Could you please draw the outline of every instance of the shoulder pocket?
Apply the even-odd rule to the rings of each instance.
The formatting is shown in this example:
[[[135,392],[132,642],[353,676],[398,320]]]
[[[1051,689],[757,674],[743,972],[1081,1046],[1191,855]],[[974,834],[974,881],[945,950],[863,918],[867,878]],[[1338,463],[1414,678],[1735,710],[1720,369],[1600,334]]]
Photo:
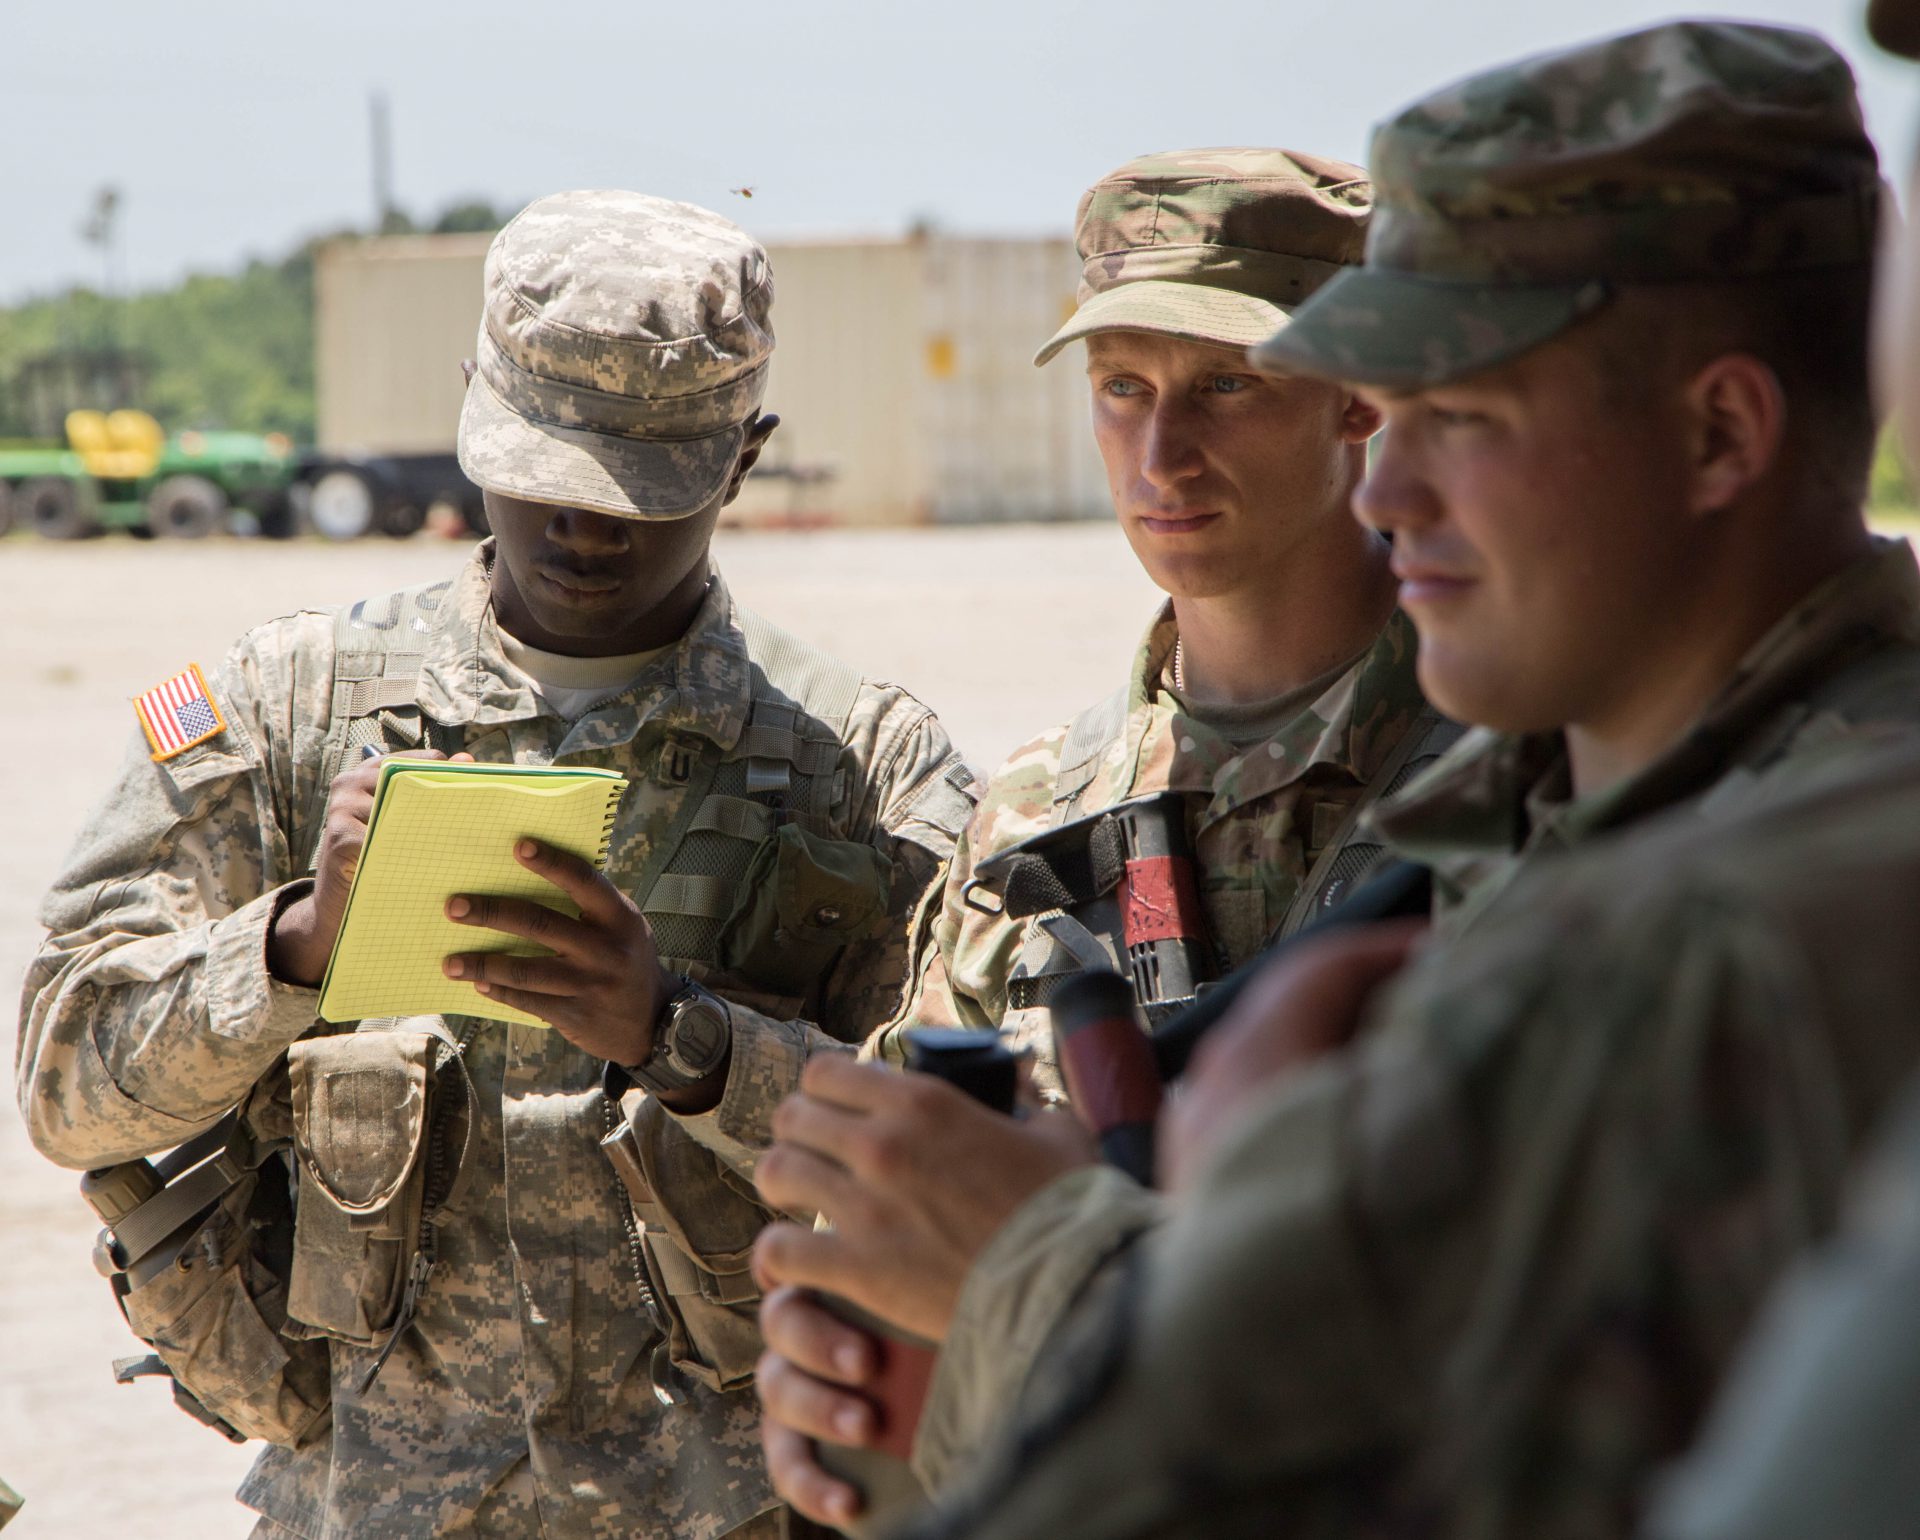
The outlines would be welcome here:
[[[892,878],[892,862],[870,845],[809,834],[795,824],[783,825],[759,845],[740,883],[734,905],[719,933],[717,960],[722,969],[778,993],[805,996],[844,946],[872,935],[885,921]]]

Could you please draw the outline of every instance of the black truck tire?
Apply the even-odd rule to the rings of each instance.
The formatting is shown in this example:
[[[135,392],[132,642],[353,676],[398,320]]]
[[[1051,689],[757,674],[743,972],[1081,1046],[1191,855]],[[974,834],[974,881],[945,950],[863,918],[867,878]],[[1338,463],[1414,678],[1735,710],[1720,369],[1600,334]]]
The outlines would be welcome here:
[[[420,530],[425,522],[425,511],[409,501],[389,501],[378,509],[375,519],[375,526],[381,534],[394,539],[409,538]]]
[[[14,497],[16,511],[21,521],[45,538],[59,540],[75,540],[99,534],[102,528],[83,504],[79,486],[75,482],[58,476],[44,476],[29,479],[19,484]]]
[[[181,539],[201,539],[220,528],[228,509],[228,500],[223,490],[210,480],[199,476],[182,474],[165,478],[154,488],[147,501],[147,523],[152,533],[162,538]]]

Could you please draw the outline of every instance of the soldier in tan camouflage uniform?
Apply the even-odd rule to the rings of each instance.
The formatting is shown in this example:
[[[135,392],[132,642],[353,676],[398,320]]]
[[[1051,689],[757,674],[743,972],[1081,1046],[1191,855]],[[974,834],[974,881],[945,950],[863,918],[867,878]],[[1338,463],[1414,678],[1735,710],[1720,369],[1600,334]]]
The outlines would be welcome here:
[[[771,1197],[824,1210],[835,1235],[765,1240],[821,1265],[808,1277],[891,1319],[951,1257],[921,1262],[927,1234],[975,1258],[953,1308],[915,1456],[937,1466],[985,1442],[992,1453],[912,1534],[1000,1540],[1403,1535],[1586,1540],[1631,1534],[1651,1470],[1686,1443],[1766,1289],[1796,1250],[1831,1226],[1847,1157],[1920,1054],[1910,1023],[1920,967],[1909,933],[1920,885],[1920,592],[1909,552],[1869,540],[1858,512],[1874,442],[1863,349],[1880,186],[1845,63],[1811,35],[1745,25],[1678,24],[1490,72],[1416,104],[1378,132],[1368,262],[1315,296],[1256,358],[1361,383],[1390,429],[1356,507],[1394,537],[1403,601],[1421,630],[1421,677],[1436,705],[1485,725],[1375,820],[1391,845],[1434,863],[1444,904],[1438,936],[1415,954],[1407,926],[1323,940],[1260,980],[1210,1044],[1162,1128],[1165,1199],[1098,1167],[1059,1176],[981,1243],[963,1189],[916,1169],[899,1099],[857,1064],[815,1067],[760,1170]]]
[[[1225,973],[1332,903],[1379,849],[1356,833],[1362,808],[1441,751],[1456,731],[1426,708],[1414,676],[1412,626],[1395,609],[1385,543],[1352,521],[1349,503],[1376,420],[1346,391],[1315,381],[1262,378],[1243,354],[1361,252],[1371,191],[1355,166],[1276,149],[1233,148],[1150,154],[1116,169],[1082,196],[1076,228],[1084,275],[1077,311],[1037,354],[1041,365],[1084,338],[1096,429],[1120,526],[1149,575],[1171,596],[1151,624],[1122,689],[1017,751],[992,777],[941,888],[930,891],[916,934],[914,985],[892,1025],[869,1049],[897,1058],[901,1030],[921,1024],[995,1028],[1034,1052],[1043,1084],[1054,1080],[1045,1004],[1057,980],[1125,957],[1120,906],[1110,894],[1037,914],[1011,913],[974,890],[982,865],[1029,838],[1136,798],[1172,791],[1189,834],[1215,969]],[[807,1310],[790,1291],[768,1321]],[[789,1439],[785,1462],[803,1454]]]
[[[743,1258],[765,1210],[662,1104],[714,1125],[785,1057],[863,1039],[898,997],[908,914],[971,811],[970,779],[931,712],[897,687],[872,682],[740,609],[709,562],[709,538],[776,420],[759,412],[772,344],[766,255],[743,231],[705,210],[630,193],[593,191],[540,199],[497,236],[486,263],[486,308],[460,432],[462,466],[485,490],[495,535],[452,580],[336,612],[301,611],[242,638],[210,684],[224,726],[180,753],[133,752],[44,905],[49,936],[25,980],[19,1100],[36,1145],[59,1163],[88,1168],[180,1144],[244,1101],[252,1134],[298,1152],[291,1277],[263,1279],[228,1261],[216,1230],[126,1301],[187,1388],[243,1432],[272,1440],[241,1490],[265,1537],[777,1535],[787,1526],[759,1464],[751,1395],[753,1292]],[[485,930],[540,940],[553,955],[450,957],[446,971],[553,1024],[555,1031],[465,1016],[316,1023],[316,996],[361,841],[377,766],[362,749],[610,768],[629,777],[605,875],[552,850],[517,853],[579,904],[580,916],[476,894],[448,911]],[[682,1201],[671,1226],[651,1202],[663,1185]],[[318,1389],[297,1373],[319,1353]]]

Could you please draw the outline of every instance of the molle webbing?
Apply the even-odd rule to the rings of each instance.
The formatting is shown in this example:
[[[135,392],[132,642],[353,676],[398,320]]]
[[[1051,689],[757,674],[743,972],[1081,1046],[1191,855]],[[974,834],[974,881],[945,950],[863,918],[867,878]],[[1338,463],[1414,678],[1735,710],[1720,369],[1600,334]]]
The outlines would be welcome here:
[[[704,791],[642,903],[666,966],[714,962],[721,926],[733,910],[756,851],[789,818],[815,834],[837,835],[847,791],[841,760],[847,727],[861,687],[860,674],[741,608],[735,615],[746,640],[752,675],[748,721],[734,745],[718,758],[694,769],[689,784]]]
[[[1049,840],[1046,848],[1019,855],[1009,862],[1002,895],[1005,914],[1011,918],[1023,918],[1052,909],[1071,909],[1109,893],[1124,876],[1127,848],[1119,819],[1104,813],[1084,821],[1084,838]],[[1071,824],[1048,834],[1064,834],[1075,829]]]
[[[332,704],[327,737],[318,760],[319,769],[307,824],[310,849],[299,856],[294,869],[312,869],[332,780],[358,760],[367,746],[386,752],[428,745],[449,752],[458,747],[458,734],[424,718],[416,702],[426,646],[452,582],[445,580],[344,606],[335,615]]]

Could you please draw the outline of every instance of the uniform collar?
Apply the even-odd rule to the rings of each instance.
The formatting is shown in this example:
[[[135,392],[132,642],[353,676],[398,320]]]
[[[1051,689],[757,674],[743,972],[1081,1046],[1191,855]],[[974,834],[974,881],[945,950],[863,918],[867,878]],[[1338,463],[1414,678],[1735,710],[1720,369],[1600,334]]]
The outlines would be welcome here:
[[[630,740],[644,723],[710,740],[722,751],[731,748],[745,728],[750,698],[750,668],[746,644],[728,588],[716,569],[695,618],[679,642],[649,665],[624,693],[600,705],[568,741],[582,749],[611,747]],[[495,553],[493,540],[482,541],[451,585],[439,610],[421,671],[418,701],[423,712],[442,724],[485,727],[539,716],[541,704],[529,681],[507,660],[492,602],[490,572]]]
[[[1467,735],[1436,769],[1374,815],[1373,825],[1400,853],[1432,865],[1445,876],[1471,871],[1485,861],[1542,846],[1572,846],[1678,803],[1712,785],[1739,759],[1758,756],[1796,731],[1810,709],[1800,703],[1818,684],[1889,641],[1920,641],[1920,571],[1906,542],[1875,538],[1872,551],[1835,573],[1799,602],[1751,648],[1691,728],[1661,758],[1618,785],[1588,798],[1572,800],[1565,741],[1562,733],[1516,736],[1477,730]]]
[[[1170,602],[1157,613],[1136,653],[1128,691],[1125,733],[1110,748],[1084,806],[1103,805],[1163,787],[1213,797],[1224,813],[1300,779],[1311,771],[1330,780],[1366,784],[1425,706],[1415,676],[1416,635],[1409,621],[1397,609],[1369,650],[1266,741],[1236,750],[1205,724],[1185,715],[1162,686],[1178,634]]]

